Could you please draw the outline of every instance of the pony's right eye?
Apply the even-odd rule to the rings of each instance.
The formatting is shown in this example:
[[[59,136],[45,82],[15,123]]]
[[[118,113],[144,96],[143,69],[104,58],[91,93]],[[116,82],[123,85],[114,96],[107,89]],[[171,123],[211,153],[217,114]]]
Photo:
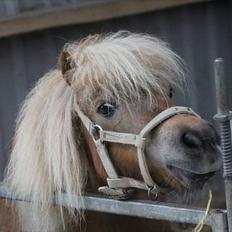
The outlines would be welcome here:
[[[117,108],[115,104],[107,102],[102,103],[98,108],[97,111],[98,115],[99,114],[105,118],[111,118],[114,114]]]

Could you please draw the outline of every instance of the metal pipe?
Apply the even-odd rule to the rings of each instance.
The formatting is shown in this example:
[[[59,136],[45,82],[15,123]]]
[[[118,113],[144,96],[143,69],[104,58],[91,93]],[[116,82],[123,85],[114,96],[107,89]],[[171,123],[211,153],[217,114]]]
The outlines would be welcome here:
[[[109,213],[113,214],[122,215],[132,216],[151,219],[162,220],[166,220],[176,222],[195,224],[198,224],[200,220],[201,220],[205,213],[205,209],[185,207],[171,203],[163,203],[151,201],[119,201],[108,197],[104,197],[97,195],[85,195],[83,197],[84,205],[83,209],[86,210]],[[210,211],[205,221],[205,224],[211,227],[213,232],[227,232],[226,210],[216,209]],[[80,201],[80,197],[66,193],[62,193],[62,194],[54,196],[54,203],[61,206],[68,207],[73,206],[73,202],[78,202],[76,207],[81,207],[78,203]],[[15,196],[11,189],[4,186],[0,186],[0,197],[20,201],[30,202],[30,198],[22,199]]]
[[[226,200],[227,214],[228,226],[229,232],[232,232],[232,160],[231,137],[231,130],[230,126],[231,114],[229,110],[228,98],[226,80],[224,72],[224,62],[222,58],[218,58],[214,61],[215,81],[216,92],[217,108],[217,113],[214,117],[215,120],[219,122],[220,131],[221,139],[221,147],[223,162],[223,174],[225,185],[225,194]]]

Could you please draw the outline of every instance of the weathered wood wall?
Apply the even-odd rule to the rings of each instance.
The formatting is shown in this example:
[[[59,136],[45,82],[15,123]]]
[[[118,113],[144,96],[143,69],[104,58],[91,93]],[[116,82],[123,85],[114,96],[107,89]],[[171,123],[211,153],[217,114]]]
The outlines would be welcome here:
[[[150,5],[151,9],[155,5],[157,6],[154,8],[164,8],[172,6],[181,5],[197,2],[208,1],[212,0],[174,0],[176,1],[170,0],[114,0],[0,0],[0,14],[1,18],[8,16],[16,16],[23,13],[28,12],[34,13],[37,11],[46,10],[61,7],[71,7],[75,8],[79,6],[87,6],[96,5],[100,4],[100,5],[105,3],[109,5],[111,4],[118,3],[121,7],[124,4],[131,4],[138,5],[142,8],[147,7],[144,5]],[[127,9],[128,13],[131,9]],[[122,9],[117,9],[120,10]]]
[[[58,54],[62,47],[67,42],[82,38],[90,33],[95,33],[122,30],[128,30],[136,32],[144,32],[153,34],[170,43],[172,48],[181,56],[185,59],[189,72],[188,76],[190,80],[189,94],[185,99],[181,97],[177,97],[179,103],[185,103],[191,106],[205,118],[211,119],[215,112],[215,103],[213,73],[213,68],[212,64],[215,57],[221,56],[225,58],[226,72],[228,80],[228,87],[232,88],[232,47],[231,43],[232,39],[232,5],[231,1],[220,0],[190,5],[159,11],[152,12],[94,23],[85,24],[62,27],[34,32],[0,39],[0,179],[2,178],[4,168],[6,164],[10,141],[13,131],[15,118],[20,105],[29,89],[33,87],[35,82],[46,72],[56,66]],[[14,6],[8,5],[9,9],[4,9],[0,7],[0,12],[3,16],[7,12],[14,12]],[[44,4],[44,1],[24,1],[32,4]],[[63,4],[63,0],[57,0],[56,4]],[[232,105],[232,94],[229,101]],[[1,7],[4,1],[0,0]],[[11,0],[5,0],[6,3]]]
[[[78,24],[79,23],[88,23],[131,15],[141,13],[170,8],[173,7],[207,1],[213,1],[211,0],[154,0],[96,0],[74,1],[70,2],[57,0],[30,1],[11,0],[2,2],[2,9],[5,9],[4,14],[0,19],[0,37],[19,34],[22,33],[26,33],[37,30],[45,29],[62,26]]]

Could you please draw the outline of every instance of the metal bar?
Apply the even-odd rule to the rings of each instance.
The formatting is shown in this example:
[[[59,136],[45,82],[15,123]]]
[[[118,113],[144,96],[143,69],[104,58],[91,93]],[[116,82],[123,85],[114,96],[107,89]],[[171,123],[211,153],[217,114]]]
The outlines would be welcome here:
[[[227,211],[228,223],[229,232],[232,232],[232,160],[231,137],[231,131],[230,124],[231,114],[229,110],[228,95],[226,85],[226,79],[224,73],[224,62],[222,58],[217,58],[214,63],[215,75],[216,98],[217,100],[217,113],[214,117],[215,121],[219,121],[220,127],[221,142],[221,146],[223,161],[224,178],[225,184],[225,191]]]
[[[114,214],[123,215],[134,216],[144,218],[162,220],[166,220],[176,222],[195,224],[198,224],[201,219],[204,215],[205,211],[204,209],[184,207],[177,207],[177,205],[169,203],[164,203],[149,201],[120,201],[96,195],[94,196],[90,195],[86,195],[83,197],[84,201],[84,209],[89,210]],[[213,232],[227,232],[226,221],[226,210],[216,209],[218,210],[211,210],[208,215],[206,219],[205,224],[211,226]],[[70,202],[78,202],[79,198],[78,196],[63,193],[63,194],[55,196],[54,200],[55,204],[67,207],[71,206]],[[22,200],[14,196],[10,190],[5,187],[0,187],[0,197],[6,198],[14,200],[23,201],[29,202],[31,200],[27,199]]]

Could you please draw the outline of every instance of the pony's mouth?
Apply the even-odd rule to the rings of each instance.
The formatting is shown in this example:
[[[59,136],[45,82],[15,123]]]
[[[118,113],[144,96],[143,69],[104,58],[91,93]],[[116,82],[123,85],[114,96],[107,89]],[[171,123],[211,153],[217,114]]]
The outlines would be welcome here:
[[[210,178],[214,176],[215,172],[216,171],[212,171],[207,173],[200,174],[192,172],[188,170],[186,170],[172,166],[168,166],[169,169],[173,174],[176,177],[180,180],[184,187],[190,190],[193,189],[202,189],[204,185]]]

